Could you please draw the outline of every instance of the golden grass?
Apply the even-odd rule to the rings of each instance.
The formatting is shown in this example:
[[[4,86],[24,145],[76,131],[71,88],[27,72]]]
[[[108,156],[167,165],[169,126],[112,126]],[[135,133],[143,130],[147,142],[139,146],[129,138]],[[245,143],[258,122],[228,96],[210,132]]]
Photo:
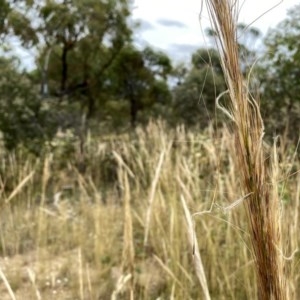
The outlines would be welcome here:
[[[228,109],[218,106],[232,119],[235,138],[236,154],[236,163],[240,172],[242,189],[248,196],[244,201],[248,218],[250,238],[257,276],[258,294],[259,299],[289,299],[289,294],[284,265],[281,228],[280,201],[278,197],[278,168],[277,153],[275,145],[272,152],[266,150],[263,145],[264,127],[258,103],[248,91],[248,87],[240,66],[237,27],[239,8],[239,1],[225,0],[206,0],[207,5],[212,25],[216,32],[218,45],[223,69],[228,88],[230,99]]]
[[[225,129],[215,134],[209,130],[201,134],[188,131],[181,127],[171,131],[161,124],[150,123],[145,129],[137,127],[135,134],[101,138],[89,138],[85,143],[84,154],[85,172],[80,174],[77,167],[81,152],[79,143],[74,145],[74,152],[69,152],[70,147],[61,147],[45,154],[43,158],[36,159],[19,150],[15,153],[0,152],[0,169],[2,188],[1,196],[0,242],[2,278],[6,278],[6,285],[0,285],[1,299],[37,299],[39,294],[42,299],[109,299],[129,299],[130,295],[136,299],[170,298],[175,299],[202,299],[203,295],[189,238],[181,195],[191,213],[211,211],[194,218],[197,225],[196,235],[208,289],[211,299],[257,299],[258,286],[255,281],[255,270],[250,248],[250,237],[247,229],[245,212],[238,206],[228,210],[224,209],[243,196],[238,182],[241,176],[235,164],[235,147],[234,136]],[[294,155],[293,144],[283,143],[279,149],[282,159],[277,165],[284,177],[276,178],[281,198],[283,225],[283,243],[287,245],[285,254],[293,252],[298,244],[300,174],[288,176],[299,169],[299,161]],[[300,256],[296,253],[286,264],[290,277],[288,283],[291,292],[290,299],[298,299],[300,282],[298,266]],[[6,204],[6,200],[14,193],[14,197]],[[33,172],[32,176],[22,184],[25,178]],[[150,223],[148,217],[150,204],[151,208]],[[148,237],[145,245],[145,231]]]

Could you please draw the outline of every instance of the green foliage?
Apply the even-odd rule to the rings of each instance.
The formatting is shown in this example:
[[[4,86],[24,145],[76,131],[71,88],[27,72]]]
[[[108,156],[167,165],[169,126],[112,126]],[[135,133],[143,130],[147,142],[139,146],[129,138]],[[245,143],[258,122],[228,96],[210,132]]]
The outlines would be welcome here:
[[[37,32],[31,26],[31,20],[23,14],[20,12],[16,10],[11,10],[11,11],[8,16],[8,26],[10,26],[10,33],[20,38],[21,41],[23,46],[30,47],[38,42]]]
[[[300,6],[297,6],[295,9],[289,12],[288,18],[278,25],[278,27],[269,33],[265,43],[268,48],[267,54],[269,66],[272,64],[270,70],[270,74],[275,80],[279,78],[282,79],[277,84],[276,92],[279,92],[281,95],[285,93],[288,98],[292,94],[299,95],[300,65],[300,43],[299,39],[300,29]]]
[[[146,47],[143,51],[143,56],[147,67],[148,67],[157,75],[164,79],[167,79],[168,75],[172,72],[172,65],[170,59],[167,55],[160,51],[155,51],[151,48],[150,47]]]
[[[207,125],[215,116],[215,101],[217,96],[226,89],[218,54],[214,49],[206,50],[208,49],[200,49],[192,55],[192,68],[185,77],[182,83],[176,86],[173,91],[174,95],[174,104],[173,102],[175,113],[177,118],[189,125],[194,125],[198,124],[203,127]]]
[[[194,125],[198,124],[203,128],[212,120],[219,122],[223,116],[217,114],[215,107],[216,98],[226,89],[221,63],[218,52],[215,47],[210,49],[200,49],[193,54],[191,59],[192,67],[188,73],[184,67],[180,66],[174,75],[177,79],[177,87],[174,88],[174,101],[175,119],[179,119],[189,125]],[[260,35],[260,31],[252,27],[248,28],[245,24],[239,24],[237,30],[238,42],[240,53],[241,69],[246,77],[256,58],[256,52],[254,48],[255,43]],[[216,32],[211,29],[207,29],[207,34],[215,42]],[[225,98],[225,107],[226,105],[226,96]]]
[[[142,112],[140,120],[145,120],[164,111],[163,106],[170,103],[171,96],[166,81],[172,69],[171,61],[164,53],[155,51],[148,47],[141,51],[134,48],[131,44],[131,29],[128,25],[127,20],[130,14],[131,1],[101,1],[91,0],[87,2],[77,1],[48,1],[42,2],[34,0],[30,2],[21,1],[16,5],[8,5],[7,20],[7,32],[12,36],[17,36],[25,47],[36,45],[38,51],[37,62],[38,68],[32,72],[28,78],[35,87],[30,98],[39,99],[37,86],[41,84],[41,94],[49,100],[38,106],[39,114],[43,110],[39,107],[47,107],[48,113],[57,110],[57,114],[52,116],[55,127],[68,128],[69,113],[74,109],[77,113],[77,118],[72,125],[76,127],[81,114],[105,121],[112,120],[112,125],[125,125],[129,115],[132,126],[138,121],[138,113]],[[16,136],[12,129],[4,128],[12,136]],[[25,121],[17,113],[15,118],[20,117],[20,123]],[[14,122],[14,127],[17,131],[19,122]],[[56,97],[58,106],[53,105]]]
[[[8,60],[2,58],[0,61],[1,72],[0,81],[0,130],[2,131],[5,145],[8,149],[12,149],[20,144],[24,144],[29,150],[37,153],[41,150],[41,146],[45,140],[50,139],[55,132],[52,126],[51,114],[42,109],[41,103],[37,96],[35,89],[31,84],[26,75],[17,72],[14,59]]]
[[[88,6],[80,1],[60,4],[52,1],[40,8],[41,18],[45,24],[43,30],[47,46],[42,48],[37,62],[41,66],[43,81],[47,84],[50,94],[65,99],[71,102],[80,101],[82,113],[86,113],[89,118],[93,116],[102,118],[113,117],[118,120],[119,125],[124,123],[119,121],[129,114],[131,123],[134,127],[137,120],[139,111],[149,108],[155,103],[169,102],[170,96],[166,81],[172,67],[170,60],[164,53],[157,52],[148,47],[142,51],[135,49],[131,44],[131,30],[126,23],[129,15],[129,2],[101,1],[90,0]]]
[[[201,69],[208,67],[212,68],[212,69],[215,73],[222,74],[222,68],[221,63],[218,52],[214,49],[200,49],[193,53],[192,56],[191,61],[193,67],[200,70]]]
[[[9,13],[10,9],[8,2],[5,0],[0,0],[0,37],[3,37],[3,34],[6,33],[6,20]]]
[[[76,135],[80,136],[89,128],[107,132],[113,128],[122,130],[140,123],[145,123],[150,119],[163,118],[173,124],[182,123],[204,127],[212,120],[218,122],[222,120],[215,108],[215,99],[226,89],[219,56],[215,48],[198,50],[191,56],[191,64],[188,68],[183,62],[173,68],[170,58],[165,54],[150,47],[139,49],[134,46],[132,39],[133,25],[128,21],[131,13],[132,0],[77,0],[71,1],[45,0],[22,0],[16,1],[0,0],[0,35],[3,50],[14,49],[9,47],[12,40],[18,40],[23,49],[34,49],[36,65],[36,69],[30,72],[20,72],[15,60],[0,58],[2,67],[0,93],[0,129],[3,133],[6,146],[11,149],[20,144],[28,145],[33,151],[38,152],[44,141],[52,138],[59,127],[63,131],[69,129]],[[242,72],[247,77],[251,68],[251,76],[258,77],[262,84],[261,91],[262,105],[267,127],[283,130],[288,120],[281,115],[288,116],[290,125],[295,126],[299,122],[300,68],[300,43],[298,38],[300,26],[300,6],[296,6],[289,14],[287,19],[274,30],[269,33],[265,43],[267,49],[265,58],[253,76],[253,68],[257,55],[255,46],[261,36],[258,29],[238,23],[237,34]],[[215,32],[208,28],[207,33],[214,41],[216,47]],[[250,86],[251,93],[256,94],[258,86]],[[226,98],[221,101],[226,107]],[[258,80],[252,80],[257,85]]]
[[[102,94],[103,83],[105,79],[105,73],[117,56],[124,45],[130,42],[132,33],[127,21],[130,14],[130,1],[124,0],[116,2],[112,0],[108,1],[89,0],[85,1],[49,1],[44,2],[34,1],[35,5],[29,9],[31,15],[37,16],[37,20],[31,24],[39,39],[37,44],[39,51],[37,59],[39,78],[44,96],[56,97],[62,100],[66,100],[70,103],[76,101],[80,102],[82,111],[90,117],[96,115],[96,111],[104,104],[104,98]]]
[[[108,93],[112,93],[113,97],[117,99],[124,100],[129,103],[130,117],[131,126],[135,126],[138,116],[138,111],[150,109],[154,106],[156,107],[156,111],[159,116],[159,105],[168,105],[171,99],[171,95],[169,89],[165,80],[172,69],[170,59],[164,54],[160,52],[156,52],[149,48],[147,48],[141,51],[131,46],[127,47],[124,47],[113,64],[110,72],[108,75],[106,88]]]
[[[288,12],[288,17],[283,21],[274,29],[269,32],[265,40],[266,50],[265,58],[261,65],[261,75],[263,104],[266,116],[272,114],[272,118],[269,118],[268,123],[272,124],[272,129],[278,131],[284,130],[288,125],[291,127],[290,134],[297,139],[299,134],[298,130],[295,131],[300,121],[299,117],[300,113],[300,42],[299,38],[300,32],[300,5],[298,5]]]

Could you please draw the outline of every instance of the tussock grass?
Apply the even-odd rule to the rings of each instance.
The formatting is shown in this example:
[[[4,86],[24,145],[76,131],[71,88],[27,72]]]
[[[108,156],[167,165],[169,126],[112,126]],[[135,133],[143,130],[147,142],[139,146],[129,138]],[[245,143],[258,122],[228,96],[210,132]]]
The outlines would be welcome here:
[[[7,284],[0,285],[1,299],[54,299],[130,299],[155,299],[159,298],[186,299],[203,299],[203,292],[199,285],[200,274],[196,268],[181,199],[185,198],[186,206],[191,213],[213,209],[210,214],[204,214],[194,219],[197,225],[196,236],[205,275],[207,288],[212,299],[257,299],[258,286],[254,279],[255,267],[249,246],[250,236],[247,229],[246,213],[238,206],[229,210],[220,209],[228,206],[242,196],[239,182],[241,175],[236,170],[234,150],[236,146],[234,136],[226,128],[214,134],[211,130],[201,133],[191,132],[182,127],[170,131],[162,123],[151,123],[145,128],[137,128],[134,134],[126,134],[99,138],[90,136],[85,142],[83,154],[80,144],[75,142],[44,153],[40,159],[31,157],[21,149],[14,153],[0,152],[1,193],[0,244],[0,267]],[[299,169],[299,161],[287,141],[279,150],[282,158],[277,164],[281,174],[285,175],[276,179],[282,201],[282,213],[289,222],[283,222],[282,230],[287,253],[292,253],[298,245],[300,174],[288,176]],[[291,292],[290,299],[298,299],[300,282],[298,266],[300,256],[298,252],[285,264],[292,278],[288,282]],[[145,245],[145,232],[147,232],[147,242]],[[14,197],[6,201],[14,192]],[[32,173],[31,177],[21,184]],[[150,205],[151,212],[148,220]]]
[[[236,163],[237,167],[240,172],[242,189],[249,197],[243,201],[245,205],[248,218],[250,238],[257,276],[259,299],[289,299],[289,295],[284,268],[281,225],[282,221],[280,203],[278,196],[278,167],[277,152],[275,144],[272,152],[266,151],[263,144],[264,126],[259,107],[258,101],[254,99],[248,90],[248,86],[241,70],[239,58],[239,48],[237,38],[237,20],[239,12],[239,1],[223,0],[206,0],[207,5],[212,25],[216,32],[218,45],[223,69],[228,88],[228,93],[230,97],[230,102],[227,110],[218,103],[218,107],[230,117],[234,124]]]

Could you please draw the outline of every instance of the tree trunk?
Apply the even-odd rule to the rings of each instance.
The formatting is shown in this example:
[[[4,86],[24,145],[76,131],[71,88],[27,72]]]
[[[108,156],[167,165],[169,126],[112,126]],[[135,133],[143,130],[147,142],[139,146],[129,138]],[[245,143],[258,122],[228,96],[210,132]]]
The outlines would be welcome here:
[[[136,126],[137,114],[138,111],[137,104],[135,97],[131,97],[130,100],[130,115],[131,127],[134,128]]]
[[[88,106],[87,119],[91,119],[93,116],[95,112],[95,100],[93,96],[88,92]]]
[[[67,58],[68,50],[66,45],[64,45],[63,49],[62,58],[61,56],[62,68],[61,86],[61,91],[62,95],[64,93],[66,89],[66,85],[67,81],[68,71]]]

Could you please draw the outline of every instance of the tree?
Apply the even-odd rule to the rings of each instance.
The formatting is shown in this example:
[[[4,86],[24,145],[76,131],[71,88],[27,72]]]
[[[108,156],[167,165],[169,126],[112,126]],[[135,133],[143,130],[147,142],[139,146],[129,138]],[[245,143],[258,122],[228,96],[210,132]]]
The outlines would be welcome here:
[[[168,104],[171,97],[167,83],[168,76],[172,70],[171,61],[164,53],[155,51],[148,47],[141,51],[132,46],[128,46],[122,49],[122,50],[112,66],[110,74],[107,79],[107,86],[106,84],[107,93],[113,93],[113,96],[120,101],[124,100],[129,103],[130,117],[130,122],[133,128],[136,124],[139,111],[150,109],[154,107],[158,108],[161,105]]]
[[[192,55],[192,67],[184,78],[183,82],[175,87],[173,91],[174,98],[173,105],[176,118],[184,122],[188,125],[194,125],[198,124],[203,127],[206,126],[215,115],[215,102],[218,95],[226,89],[223,75],[220,63],[219,55],[215,49],[200,49]]]
[[[274,29],[270,30],[265,40],[266,52],[264,59],[261,63],[262,98],[262,103],[267,116],[269,116],[268,124],[272,124],[272,129],[281,131],[289,124],[292,129],[289,134],[299,136],[299,131],[293,129],[299,127],[300,117],[300,110],[299,106],[300,102],[300,16],[300,5],[297,5],[288,12],[287,18],[283,21]]]
[[[33,46],[40,52],[37,62],[43,94],[47,94],[48,90],[52,92],[50,96],[56,96],[61,100],[66,99],[71,100],[80,99],[89,118],[95,113],[105,73],[126,43],[130,42],[131,32],[127,20],[130,15],[130,0],[88,0],[84,1],[78,0],[66,0],[62,1],[50,0],[45,1],[31,0],[19,0],[17,6],[14,2],[5,1],[10,4],[8,9],[6,31],[9,36],[18,36],[26,49]]]
[[[191,60],[192,66],[190,72],[185,72],[184,68],[180,67],[175,75],[179,84],[173,89],[174,97],[174,109],[176,116],[187,124],[191,125],[200,124],[200,126],[206,126],[212,119],[216,120],[217,112],[215,108],[215,102],[220,93],[224,92],[226,89],[221,63],[217,49],[216,38],[216,32],[209,28],[205,31],[213,42],[213,47],[209,49],[200,49],[193,54]],[[246,77],[257,58],[255,45],[261,34],[259,30],[253,27],[248,27],[244,24],[238,24],[237,32],[237,36],[240,52],[241,69]],[[226,96],[223,97],[224,104],[226,107]]]
[[[131,42],[131,30],[128,20],[130,13],[131,0],[71,0],[47,0],[43,1],[35,0],[0,0],[0,36],[2,45],[10,45],[12,41],[18,40],[23,49],[32,49],[36,55],[37,69],[29,73],[20,72],[20,66],[15,59],[7,59],[1,58],[0,99],[0,128],[3,132],[7,148],[15,148],[20,142],[34,145],[50,138],[58,128],[74,124],[81,119],[80,115],[84,114],[90,117],[94,114],[102,103],[103,86],[106,81],[106,73],[124,46]],[[42,101],[37,86],[41,85],[41,94],[50,100],[59,99],[58,105],[53,105],[54,101]]]
[[[0,66],[1,70],[0,81],[0,129],[3,135],[5,145],[8,149],[12,149],[21,144],[25,145],[29,150],[37,154],[41,151],[41,146],[43,142],[52,138],[56,131],[56,127],[52,126],[53,118],[50,112],[43,109],[41,105],[40,99],[38,99],[35,87],[33,87],[27,75],[18,71],[18,61],[13,58],[8,59],[0,58]]]
[[[0,33],[3,41],[9,44],[9,41],[13,38],[18,38],[22,46],[29,48],[36,44],[38,41],[38,37],[36,32],[31,23],[32,19],[28,17],[28,10],[24,7],[29,7],[33,4],[33,0],[24,0],[14,1],[4,0],[0,0],[1,13],[0,16]]]
[[[172,71],[170,75],[171,75],[171,84],[174,86],[178,86],[182,84],[183,83],[188,72],[188,67],[182,62],[179,63],[173,67]]]
[[[10,11],[10,7],[8,2],[4,0],[0,0],[0,33],[0,37],[2,40],[5,36],[7,32],[6,22],[8,15]]]

